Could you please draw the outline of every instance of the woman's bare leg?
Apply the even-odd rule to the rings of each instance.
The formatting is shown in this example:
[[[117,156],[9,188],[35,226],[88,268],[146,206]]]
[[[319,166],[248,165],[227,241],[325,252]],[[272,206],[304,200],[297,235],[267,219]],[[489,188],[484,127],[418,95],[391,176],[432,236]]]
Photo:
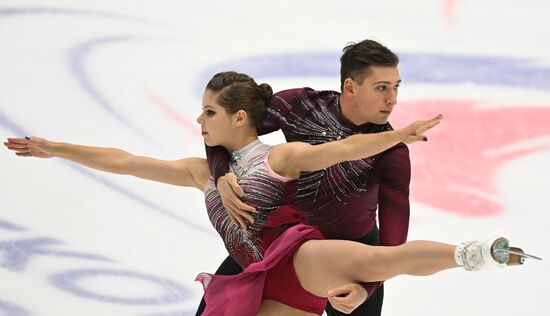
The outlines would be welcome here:
[[[394,247],[370,246],[350,241],[336,240],[311,240],[303,244],[294,255],[294,267],[298,278],[304,289],[318,296],[327,296],[326,291],[328,287],[337,287],[354,282],[366,282],[386,280],[401,274],[421,276],[430,275],[443,270],[460,267],[470,271],[484,270],[507,265],[523,264],[524,257],[530,258],[541,259],[530,255],[525,255],[521,249],[510,247],[507,238],[494,237],[482,243],[478,241],[466,242],[458,246],[430,241],[415,241]],[[275,301],[269,302],[265,301],[262,305],[262,310],[270,312],[261,315],[280,315],[283,310],[285,315],[301,316],[307,314]]]
[[[355,242],[340,240],[310,240],[302,245],[294,256],[294,265],[298,278],[305,289],[318,296],[327,296],[326,289],[330,287],[337,287],[353,282],[366,282],[386,280],[402,274],[421,276],[428,275],[444,270],[459,267],[454,258],[454,254],[456,246],[447,244],[429,241],[415,241],[394,247],[370,246]]]
[[[394,247],[370,246],[355,242],[340,240],[310,240],[302,245],[294,255],[294,267],[298,278],[305,290],[319,296],[327,296],[326,291],[328,287],[337,287],[354,282],[365,282],[386,280],[401,274],[418,275],[429,275],[442,270],[459,267],[454,258],[454,253],[456,246],[442,243],[427,241],[415,241]],[[304,316],[313,314],[298,310],[276,301],[264,301],[258,314],[263,316],[274,315]]]

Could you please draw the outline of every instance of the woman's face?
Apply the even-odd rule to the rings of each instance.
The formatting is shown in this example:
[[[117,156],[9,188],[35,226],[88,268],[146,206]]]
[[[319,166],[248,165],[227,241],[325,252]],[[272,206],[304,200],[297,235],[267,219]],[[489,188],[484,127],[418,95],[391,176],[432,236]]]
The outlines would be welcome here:
[[[197,121],[201,126],[201,132],[206,144],[209,146],[216,146],[220,145],[223,146],[231,137],[234,127],[232,119],[233,115],[226,112],[225,108],[218,103],[216,99],[216,94],[209,90],[205,90],[202,101],[202,112],[197,119]]]

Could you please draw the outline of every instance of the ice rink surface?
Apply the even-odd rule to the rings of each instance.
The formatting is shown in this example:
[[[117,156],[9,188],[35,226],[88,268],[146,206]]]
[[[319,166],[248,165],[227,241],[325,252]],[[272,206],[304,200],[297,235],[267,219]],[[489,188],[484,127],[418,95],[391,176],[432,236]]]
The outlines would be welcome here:
[[[133,153],[167,159],[204,155],[202,138],[195,118],[200,113],[202,88],[217,70],[235,70],[251,74],[260,82],[269,82],[275,90],[307,86],[317,89],[339,90],[339,56],[346,43],[371,38],[382,42],[400,55],[402,84],[398,104],[390,121],[396,126],[439,113],[446,115],[443,124],[431,134],[428,144],[412,144],[411,222],[409,240],[429,239],[452,243],[502,234],[526,250],[549,260],[550,193],[546,179],[550,176],[550,4],[546,1],[447,0],[403,1],[129,1],[0,1],[0,137],[36,135],[59,141],[124,149]],[[116,315],[121,316],[192,316],[202,294],[202,287],[193,281],[198,272],[215,270],[227,254],[208,220],[200,191],[87,170],[59,159],[20,158],[4,149],[0,150],[0,316]],[[387,281],[383,315],[548,315],[550,273],[545,260],[501,271],[474,274],[455,269],[427,277],[401,277]],[[273,144],[284,140],[279,133],[262,139]]]

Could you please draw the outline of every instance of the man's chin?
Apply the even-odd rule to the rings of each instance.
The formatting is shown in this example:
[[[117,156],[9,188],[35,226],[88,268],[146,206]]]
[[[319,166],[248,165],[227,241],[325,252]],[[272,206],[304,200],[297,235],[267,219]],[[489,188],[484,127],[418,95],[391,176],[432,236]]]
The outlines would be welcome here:
[[[386,119],[375,120],[371,122],[377,125],[383,125],[387,124],[389,120],[387,119],[389,118],[384,118]]]
[[[204,140],[205,144],[211,147],[219,146],[221,144],[212,141],[205,138]]]

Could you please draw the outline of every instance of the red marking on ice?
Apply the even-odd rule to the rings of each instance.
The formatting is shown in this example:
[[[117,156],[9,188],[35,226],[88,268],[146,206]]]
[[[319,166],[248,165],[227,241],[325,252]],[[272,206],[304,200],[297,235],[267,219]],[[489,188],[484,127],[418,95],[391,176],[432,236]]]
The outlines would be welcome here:
[[[453,19],[455,10],[458,0],[444,0],[443,3],[443,9],[444,15],[449,25],[452,25],[453,23]]]
[[[143,89],[146,95],[152,102],[156,106],[171,118],[176,121],[178,125],[179,125],[185,129],[190,133],[198,137],[201,135],[199,125],[194,121],[185,116],[178,113],[175,108],[163,99],[157,94],[149,89],[145,87]]]
[[[412,169],[411,198],[417,201],[442,210],[467,216],[485,216],[499,214],[503,208],[499,201],[499,194],[495,181],[498,170],[508,161],[550,147],[546,145],[539,145],[514,151],[506,150],[497,151],[510,145],[536,138],[550,135],[550,109],[541,107],[513,107],[484,109],[476,108],[476,101],[427,100],[426,101],[400,102],[392,120],[394,126],[399,127],[416,119],[425,118],[442,113],[445,117],[440,126],[427,133],[429,140],[426,144],[414,144],[410,146]]]

